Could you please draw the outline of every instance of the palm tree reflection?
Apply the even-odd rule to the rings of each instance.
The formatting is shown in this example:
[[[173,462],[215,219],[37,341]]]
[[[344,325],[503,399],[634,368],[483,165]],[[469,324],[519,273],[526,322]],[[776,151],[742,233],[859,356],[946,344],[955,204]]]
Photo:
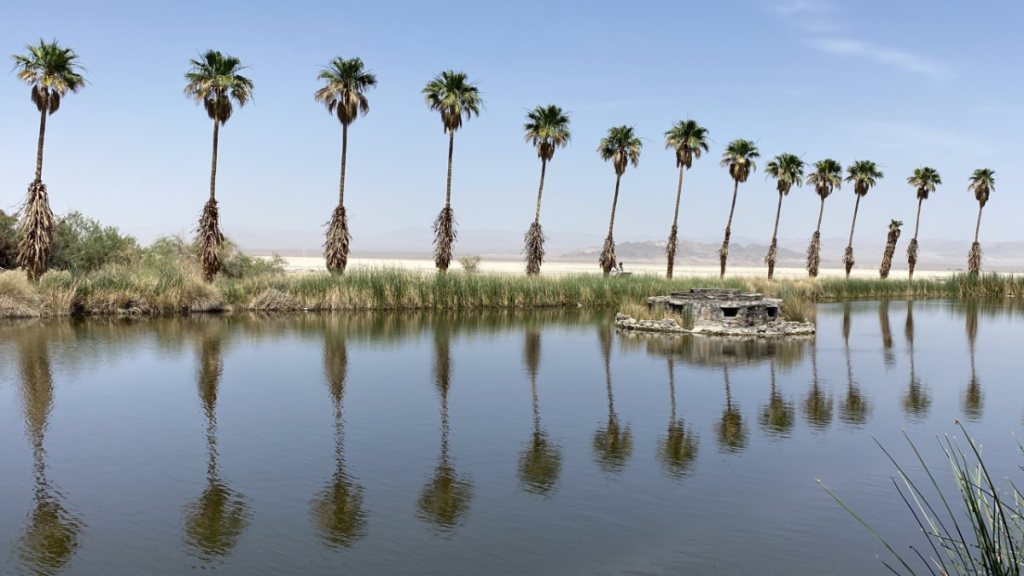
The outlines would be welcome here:
[[[207,486],[199,498],[184,507],[185,543],[191,554],[205,561],[211,561],[226,557],[230,554],[249,523],[251,516],[250,509],[243,495],[234,491],[220,476],[218,465],[216,407],[219,385],[223,370],[221,355],[224,323],[218,319],[206,327],[201,337],[198,376],[198,389],[206,420],[207,464]]]
[[[821,389],[816,358],[816,340],[812,346],[811,352],[812,374],[812,386],[804,400],[803,405],[805,417],[812,428],[819,431],[824,431],[830,427],[833,415],[833,397]]]
[[[884,363],[888,366],[895,364],[895,356],[893,348],[893,341],[889,316],[889,300],[883,300],[879,305],[878,312],[883,344],[883,355]]]
[[[748,432],[740,411],[732,404],[728,365],[723,367],[726,399],[726,406],[721,418],[715,424],[719,446],[722,451],[733,453],[738,453],[746,447]]]
[[[600,327],[599,332],[599,338],[606,376],[606,386],[608,397],[608,422],[606,427],[600,428],[595,432],[592,443],[595,460],[601,469],[607,472],[619,472],[623,470],[632,452],[633,443],[630,425],[621,425],[615,411],[610,366],[611,343],[612,333],[608,327]]]
[[[907,391],[902,398],[903,409],[909,418],[916,419],[922,419],[926,417],[931,403],[931,397],[916,373],[915,365],[913,301],[908,301],[907,314],[905,328],[905,336],[907,341],[910,361],[910,380]]]
[[[434,380],[441,397],[441,455],[433,476],[423,488],[417,502],[419,519],[432,523],[438,529],[444,532],[450,532],[462,522],[469,509],[473,491],[471,478],[459,476],[453,467],[449,454],[449,434],[448,395],[451,381],[450,328],[444,324],[440,324],[435,328],[434,341],[434,359],[433,372]],[[445,320],[438,319],[439,324]]]
[[[539,368],[541,349],[541,336],[539,331],[531,329],[526,332],[523,359],[530,377],[531,385],[534,429],[530,442],[520,455],[518,465],[518,476],[521,487],[528,492],[540,495],[549,495],[554,489],[561,470],[561,448],[549,440],[547,433],[541,425],[536,381]]]
[[[683,419],[677,419],[674,378],[674,368],[673,359],[670,355],[667,362],[668,368],[671,412],[666,435],[659,440],[657,454],[666,472],[672,477],[681,478],[690,474],[696,461],[699,443],[699,437],[692,429],[687,427]]]
[[[771,385],[769,403],[763,406],[759,415],[759,424],[768,434],[784,438],[788,437],[795,423],[795,410],[792,402],[786,399],[776,388],[776,378],[775,363],[773,358],[770,365],[770,379]]]
[[[324,368],[334,409],[335,472],[323,489],[311,502],[311,514],[316,534],[322,544],[329,548],[349,547],[367,535],[366,513],[363,508],[363,490],[345,470],[343,401],[348,368],[346,343],[342,328],[325,326]]]
[[[966,331],[969,343],[969,348],[971,376],[962,401],[962,409],[967,419],[977,421],[981,419],[983,408],[984,397],[980,381],[977,376],[975,362],[975,353],[978,328],[978,303],[973,301],[968,301],[967,305],[966,326]]]
[[[44,440],[53,403],[54,387],[45,333],[35,328],[28,328],[25,336],[17,340],[21,392],[27,435],[32,447],[34,484],[33,507],[22,535],[15,545],[16,554],[31,574],[58,574],[67,564],[79,548],[79,536],[84,525],[64,504],[64,494],[48,479]]]
[[[840,405],[840,418],[844,423],[856,426],[863,425],[867,421],[871,408],[867,398],[861,394],[860,386],[856,384],[853,376],[851,352],[849,340],[851,326],[850,303],[845,303],[843,307],[844,316],[842,329],[843,333],[847,374],[847,393]]]

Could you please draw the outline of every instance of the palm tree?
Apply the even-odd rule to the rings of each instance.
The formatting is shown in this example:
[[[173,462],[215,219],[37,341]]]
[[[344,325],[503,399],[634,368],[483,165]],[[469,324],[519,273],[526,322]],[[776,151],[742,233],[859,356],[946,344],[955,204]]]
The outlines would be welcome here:
[[[807,251],[807,269],[810,277],[814,278],[818,276],[820,261],[820,228],[822,220],[825,199],[835,190],[840,190],[842,181],[842,166],[834,159],[823,159],[814,164],[815,169],[807,178],[807,183],[815,186],[815,192],[819,195],[821,202],[816,230]]]
[[[724,278],[729,250],[729,245],[731,234],[731,225],[735,208],[738,190],[738,184],[746,181],[750,174],[756,170],[755,159],[761,156],[755,143],[747,140],[737,139],[727,145],[720,163],[721,167],[728,167],[729,173],[734,181],[734,189],[731,206],[723,243],[720,252],[720,263],[721,267],[720,278]]]
[[[979,241],[979,236],[982,211],[995,187],[995,170],[985,168],[975,170],[969,180],[968,190],[974,192],[976,198],[979,203],[979,210],[974,240],[969,255],[969,273],[974,274],[980,273],[981,267],[982,253]]]
[[[806,418],[811,427],[818,431],[827,430],[831,425],[833,413],[833,397],[821,389],[816,359],[816,343],[812,343],[811,353],[812,373],[812,387],[805,399],[803,405]]]
[[[913,305],[913,301],[909,300],[907,304],[907,314],[905,328],[905,333],[910,361],[910,380],[907,391],[902,398],[902,404],[907,416],[913,419],[923,420],[927,415],[931,402],[930,394],[916,373],[915,363]]]
[[[336,115],[342,126],[342,140],[341,169],[339,189],[339,203],[333,213],[328,227],[325,245],[325,256],[327,269],[332,272],[343,273],[347,265],[351,236],[349,232],[344,200],[348,129],[349,125],[355,121],[360,114],[365,116],[370,110],[365,92],[376,86],[377,80],[374,74],[364,70],[363,62],[359,58],[347,59],[336,57],[319,74],[317,79],[325,81],[325,85],[315,92],[315,100],[325,106],[329,114]]]
[[[844,313],[842,331],[844,342],[847,372],[847,395],[840,405],[840,419],[848,425],[862,425],[866,423],[871,409],[869,401],[862,393],[853,376],[851,353],[849,341],[851,326],[851,308],[849,303],[845,303],[843,309]]]
[[[566,146],[571,142],[570,120],[569,115],[556,105],[538,106],[526,114],[528,122],[524,125],[525,141],[535,146],[542,165],[535,218],[525,236],[526,273],[532,275],[539,274],[545,253],[543,245],[545,240],[539,220],[546,168],[546,164],[551,160],[557,148]]]
[[[612,161],[616,176],[616,182],[608,234],[599,258],[599,263],[605,275],[609,274],[616,263],[613,228],[621,178],[630,162],[635,168],[638,164],[643,142],[635,135],[632,127],[624,126],[610,128],[607,135],[602,139],[597,150],[603,160]]]
[[[541,351],[541,333],[534,329],[527,329],[523,359],[530,377],[533,409],[533,433],[529,444],[520,454],[518,466],[518,475],[521,487],[527,492],[538,495],[550,495],[555,488],[561,469],[562,458],[560,447],[550,440],[541,423],[536,381],[539,370]]]
[[[445,132],[449,134],[448,169],[447,174],[446,203],[432,226],[435,234],[434,245],[435,264],[438,270],[443,272],[447,270],[451,262],[453,246],[457,236],[455,228],[456,223],[451,206],[451,182],[454,133],[474,115],[478,116],[484,104],[477,86],[469,80],[465,73],[447,70],[434,77],[422,90],[427,105],[430,110],[440,113]]]
[[[670,403],[670,419],[666,434],[658,443],[658,456],[666,472],[674,478],[682,478],[688,476],[696,462],[699,445],[699,435],[680,418],[677,418],[674,376],[674,362],[673,355],[669,354],[667,363],[669,379]]]
[[[883,349],[883,357],[885,365],[891,365],[895,363],[895,357],[893,351],[893,341],[890,323],[889,312],[890,301],[887,299],[881,301],[879,305],[878,310]]]
[[[781,212],[783,196],[787,196],[793,186],[799,187],[803,185],[803,180],[805,163],[802,159],[793,154],[784,153],[777,156],[766,164],[765,171],[767,176],[776,179],[779,199],[773,235],[768,254],[765,256],[765,261],[768,266],[768,279],[772,281],[777,257],[777,234]]]
[[[59,110],[61,100],[68,92],[76,93],[85,86],[84,70],[77,54],[69,47],[61,47],[56,40],[49,42],[40,39],[39,45],[26,45],[27,54],[12,55],[18,78],[30,86],[32,100],[40,114],[40,125],[37,145],[35,177],[29,186],[23,209],[23,217],[21,225],[21,238],[18,248],[18,265],[25,269],[30,279],[36,281],[48,268],[55,224],[54,217],[49,205],[47,188],[42,181],[43,153],[47,117]]]
[[[860,201],[877,182],[884,177],[884,173],[879,169],[875,162],[868,160],[858,160],[848,167],[846,181],[854,183],[854,191],[856,195],[856,200],[849,242],[843,258],[846,270],[846,278],[849,279],[851,270],[855,262],[852,245]]]
[[[746,447],[748,433],[746,425],[743,421],[742,414],[737,406],[733,405],[729,380],[728,365],[722,368],[725,385],[726,405],[721,418],[714,423],[720,450],[729,453],[739,453]]]
[[[968,338],[971,376],[962,401],[962,409],[967,419],[974,421],[979,421],[982,414],[984,397],[980,381],[977,375],[975,359],[976,342],[978,330],[978,302],[973,300],[968,300],[966,306],[966,332]]]
[[[767,405],[763,406],[759,415],[759,424],[770,435],[782,438],[787,438],[795,424],[795,410],[792,402],[788,400],[777,390],[776,382],[775,362],[773,358],[770,364],[770,380],[771,384],[769,401]]]
[[[931,193],[935,192],[937,185],[942,185],[941,176],[937,171],[929,167],[923,167],[914,170],[913,175],[907,178],[907,182],[916,188],[918,204],[914,235],[907,249],[909,272],[909,278],[912,279],[918,256],[918,237],[921,208],[924,200],[928,199]]]
[[[201,263],[205,280],[210,283],[221,267],[220,252],[225,239],[220,229],[218,204],[215,197],[218,149],[219,127],[229,120],[233,112],[233,103],[241,108],[252,98],[254,86],[250,79],[240,74],[244,68],[239,59],[214,50],[208,50],[197,59],[190,60],[190,70],[184,75],[187,82],[184,92],[185,96],[204,106],[209,117],[214,122],[210,186],[210,197],[203,209],[197,232]]]
[[[674,150],[679,176],[673,222],[666,248],[667,258],[667,278],[671,279],[673,275],[674,261],[678,245],[678,219],[684,171],[691,168],[694,158],[699,159],[702,153],[709,151],[708,136],[708,130],[699,125],[695,120],[688,120],[676,122],[671,129],[665,132],[665,141],[666,149]]]
[[[879,272],[881,279],[887,279],[891,268],[892,262],[895,252],[896,245],[901,234],[901,228],[904,222],[897,220],[891,220],[888,230],[886,246]]]

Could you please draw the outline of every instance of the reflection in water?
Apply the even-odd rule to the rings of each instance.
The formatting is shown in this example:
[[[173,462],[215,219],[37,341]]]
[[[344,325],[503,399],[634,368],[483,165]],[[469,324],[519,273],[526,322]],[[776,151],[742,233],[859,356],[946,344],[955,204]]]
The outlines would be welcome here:
[[[671,413],[666,435],[659,440],[657,454],[666,472],[671,476],[678,478],[686,477],[691,472],[696,460],[699,443],[699,437],[691,428],[687,428],[684,419],[677,419],[673,360],[669,356],[668,363],[669,386]]]
[[[633,442],[631,429],[628,424],[621,425],[615,412],[610,365],[611,343],[612,333],[610,327],[600,327],[599,332],[599,340],[604,363],[606,378],[606,386],[608,397],[608,422],[606,427],[597,429],[593,437],[593,446],[594,458],[601,469],[607,472],[621,472],[632,453]]]
[[[930,395],[916,374],[915,365],[914,332],[913,309],[913,301],[907,301],[907,313],[905,329],[905,335],[908,345],[910,364],[910,380],[907,391],[902,398],[903,409],[909,417],[917,419],[924,419],[927,415],[931,402]]]
[[[725,365],[723,372],[725,385],[726,405],[721,418],[714,424],[720,449],[725,452],[738,453],[746,447],[748,432],[738,407],[733,405],[729,379],[729,368]]]
[[[771,435],[784,438],[788,438],[795,423],[795,411],[792,401],[787,400],[776,388],[776,374],[774,360],[770,365],[770,380],[771,384],[769,401],[767,405],[763,406],[759,415],[759,423],[762,429]]]
[[[473,491],[473,484],[469,477],[460,477],[455,470],[449,456],[449,431],[448,398],[451,380],[451,367],[450,344],[451,327],[443,319],[438,318],[434,333],[434,358],[433,373],[435,384],[441,396],[441,455],[433,476],[423,488],[417,502],[418,512],[417,517],[433,524],[438,529],[444,532],[450,532],[462,522],[469,509]]]
[[[965,417],[972,421],[979,421],[982,415],[984,398],[980,381],[977,376],[975,362],[975,351],[978,328],[978,303],[973,301],[968,301],[966,313],[966,331],[968,339],[971,375],[969,383],[962,400],[962,407]]]
[[[804,413],[809,425],[815,430],[820,431],[826,430],[830,427],[833,415],[833,397],[821,389],[817,364],[817,347],[815,342],[811,349],[812,379],[812,386],[803,403]]]
[[[190,553],[205,561],[211,561],[224,558],[230,554],[250,521],[251,513],[243,495],[233,491],[226,482],[221,479],[218,466],[216,408],[219,384],[223,371],[221,355],[225,323],[216,321],[201,329],[200,354],[198,373],[198,388],[206,421],[207,463],[207,486],[198,499],[186,505],[184,509],[185,543]]]
[[[849,302],[843,305],[843,323],[842,327],[847,371],[847,393],[840,405],[840,419],[847,424],[857,426],[865,424],[870,412],[870,405],[867,399],[862,393],[860,387],[854,381],[849,340],[851,325],[851,311]]]
[[[335,472],[323,489],[311,502],[311,513],[316,534],[322,544],[330,548],[349,547],[367,535],[366,514],[363,508],[362,487],[354,483],[345,470],[343,401],[348,367],[347,349],[343,329],[333,322],[325,327],[324,358],[324,369],[334,409]]]
[[[895,355],[893,349],[893,341],[889,316],[889,300],[884,300],[879,303],[878,311],[883,347],[883,357],[885,365],[890,366],[895,365]]]
[[[34,485],[33,506],[25,530],[16,545],[16,553],[29,572],[36,574],[55,574],[62,570],[79,548],[79,535],[83,527],[83,523],[66,508],[61,491],[48,479],[45,458],[44,438],[53,401],[53,381],[46,338],[43,332],[31,328],[33,337],[18,338],[17,347],[22,399],[27,435],[33,450],[33,467]]]
[[[536,381],[539,368],[541,351],[541,333],[535,329],[528,329],[526,333],[523,360],[530,377],[531,385],[534,430],[529,444],[520,454],[518,465],[518,477],[523,490],[537,495],[548,495],[553,492],[561,470],[561,448],[549,440],[547,433],[541,425]]]

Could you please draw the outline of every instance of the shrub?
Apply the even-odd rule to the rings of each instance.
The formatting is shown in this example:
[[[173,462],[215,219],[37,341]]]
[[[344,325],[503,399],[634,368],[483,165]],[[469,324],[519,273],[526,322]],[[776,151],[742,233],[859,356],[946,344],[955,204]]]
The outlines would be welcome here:
[[[82,274],[91,272],[113,263],[127,262],[137,257],[140,248],[134,237],[122,234],[118,228],[111,226],[102,226],[97,220],[85,216],[75,210],[60,218],[54,231],[54,241],[51,254],[50,267],[59,270],[67,270],[75,274]]]
[[[6,214],[3,210],[0,210],[0,269],[4,269],[11,270],[17,267],[17,221],[15,216]]]
[[[468,273],[475,273],[479,271],[479,266],[482,259],[478,254],[473,256],[468,256],[459,258],[459,262],[464,271]]]
[[[246,254],[230,239],[226,239],[221,254],[222,268],[219,274],[225,278],[238,279],[269,275],[278,275],[285,273],[285,262],[277,253],[269,258],[254,257]],[[196,243],[187,241],[179,235],[159,237],[142,253],[145,265],[158,268],[177,265],[183,260],[197,258]]]

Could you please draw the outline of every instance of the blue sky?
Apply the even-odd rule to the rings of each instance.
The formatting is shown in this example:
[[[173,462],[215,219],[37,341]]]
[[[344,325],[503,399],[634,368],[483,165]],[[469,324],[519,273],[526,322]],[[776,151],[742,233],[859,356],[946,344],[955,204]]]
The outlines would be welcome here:
[[[211,47],[242,58],[256,87],[254,104],[237,111],[221,133],[218,189],[225,232],[252,247],[316,249],[336,198],[341,127],[312,98],[319,68],[334,56],[359,57],[378,75],[379,86],[369,94],[371,111],[350,129],[347,196],[356,256],[398,231],[410,238],[429,238],[428,227],[443,203],[447,144],[439,117],[426,109],[419,91],[434,74],[448,68],[466,71],[482,87],[487,109],[456,134],[452,202],[463,233],[521,233],[531,221],[540,166],[535,153],[522,139],[523,112],[534,105],[554,103],[572,112],[574,143],[556,154],[547,174],[542,221],[553,245],[599,239],[606,228],[614,183],[614,170],[594,152],[609,126],[631,124],[646,140],[639,166],[624,175],[616,226],[616,239],[661,239],[668,234],[677,175],[672,154],[663,147],[663,133],[675,120],[692,117],[711,129],[712,150],[686,174],[680,233],[690,239],[718,240],[727,218],[732,184],[718,160],[725,144],[736,137],[757,140],[763,155],[758,171],[740,189],[733,237],[768,244],[777,196],[759,168],[775,153],[794,152],[808,161],[871,159],[882,165],[887,177],[862,203],[857,236],[880,242],[891,217],[912,223],[916,202],[905,176],[923,164],[938,168],[945,183],[923,207],[921,238],[971,239],[977,206],[965,186],[973,168],[994,167],[1000,179],[983,221],[983,241],[1024,240],[1019,224],[1024,202],[1017,190],[1023,177],[1019,132],[1024,128],[1019,24],[1024,14],[1020,1],[986,2],[770,0],[747,2],[513,2],[439,8],[426,2],[29,2],[6,5],[0,25],[0,52],[11,55],[42,36],[74,46],[88,69],[89,87],[66,100],[48,125],[44,174],[56,212],[78,209],[148,240],[160,234],[190,232],[207,193],[212,122],[182,94],[188,59]],[[0,78],[0,205],[6,209],[20,202],[33,171],[38,118],[25,87],[11,74]],[[803,187],[786,198],[780,236],[802,242],[812,233],[819,203],[811,189]],[[845,187],[826,202],[823,237],[846,236],[855,196]],[[473,246],[458,245],[457,252],[473,253]]]

